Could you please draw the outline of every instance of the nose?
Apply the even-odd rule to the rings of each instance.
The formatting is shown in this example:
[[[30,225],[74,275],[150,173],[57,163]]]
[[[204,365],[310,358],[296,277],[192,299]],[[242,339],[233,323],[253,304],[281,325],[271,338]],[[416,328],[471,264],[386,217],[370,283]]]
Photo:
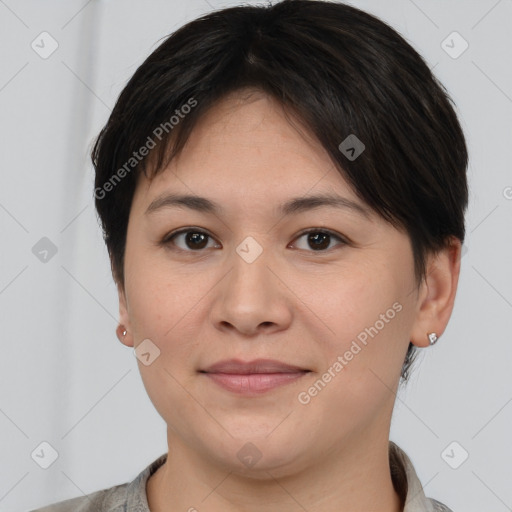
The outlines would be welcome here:
[[[252,336],[263,333],[269,334],[289,328],[293,314],[292,305],[292,294],[281,277],[278,266],[269,256],[270,249],[266,249],[253,261],[243,257],[243,253],[233,252],[228,262],[231,269],[218,286],[211,313],[211,320],[216,328],[224,332],[235,331],[246,336]]]

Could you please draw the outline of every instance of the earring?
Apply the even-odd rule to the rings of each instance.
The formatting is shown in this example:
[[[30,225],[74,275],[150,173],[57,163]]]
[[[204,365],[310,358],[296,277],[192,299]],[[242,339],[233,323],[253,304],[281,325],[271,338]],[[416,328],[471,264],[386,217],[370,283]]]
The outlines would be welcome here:
[[[122,341],[126,335],[127,334],[127,330],[126,329],[123,325],[119,324],[116,330],[116,333],[119,340]]]
[[[438,338],[437,334],[434,332],[430,333],[427,333],[430,344],[430,345],[434,345],[437,342]]]

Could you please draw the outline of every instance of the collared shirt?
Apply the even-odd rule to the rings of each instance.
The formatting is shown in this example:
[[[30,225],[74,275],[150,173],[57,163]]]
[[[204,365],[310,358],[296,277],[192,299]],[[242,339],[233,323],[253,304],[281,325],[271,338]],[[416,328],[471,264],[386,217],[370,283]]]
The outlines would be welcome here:
[[[158,468],[164,464],[167,458],[167,454],[163,454],[150,464],[130,482],[118,485],[83,496],[62,501],[30,512],[151,512],[147,503],[146,484],[149,478]],[[447,506],[431,498],[427,498],[413,466],[408,456],[393,442],[389,440],[389,456],[391,473],[393,484],[404,505],[403,512],[453,512]]]

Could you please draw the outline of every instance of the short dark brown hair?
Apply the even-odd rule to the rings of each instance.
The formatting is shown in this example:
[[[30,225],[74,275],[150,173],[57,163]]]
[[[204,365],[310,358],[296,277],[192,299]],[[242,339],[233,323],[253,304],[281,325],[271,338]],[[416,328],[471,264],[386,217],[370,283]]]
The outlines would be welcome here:
[[[464,136],[449,95],[422,58],[399,33],[377,17],[348,5],[318,0],[284,0],[274,5],[233,7],[212,12],[188,23],[166,38],[140,66],[122,91],[106,124],[97,137],[91,154],[96,173],[94,195],[115,282],[124,289],[124,258],[128,220],[135,187],[141,171],[150,179],[160,172],[183,147],[197,120],[214,104],[229,93],[249,86],[268,93],[311,130],[331,157],[337,169],[353,188],[358,197],[386,221],[409,235],[413,252],[417,285],[425,278],[426,255],[446,248],[452,235],[463,242],[465,235],[464,215],[468,200],[467,177],[468,154]],[[355,160],[340,150],[340,144],[353,133],[366,147]],[[406,381],[416,348],[410,343],[402,370],[402,377]],[[151,158],[140,157],[139,150],[150,147]]]

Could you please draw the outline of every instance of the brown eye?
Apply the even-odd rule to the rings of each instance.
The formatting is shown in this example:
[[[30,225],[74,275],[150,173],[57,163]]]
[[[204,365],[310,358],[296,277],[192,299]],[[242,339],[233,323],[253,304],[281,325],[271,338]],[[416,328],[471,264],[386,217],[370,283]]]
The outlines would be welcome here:
[[[299,238],[307,237],[306,240],[308,247],[298,247],[301,249],[309,250],[310,248],[314,251],[320,252],[324,252],[331,247],[329,247],[333,238],[344,244],[347,242],[338,235],[328,230],[312,229],[302,233]]]
[[[179,231],[171,235],[166,237],[162,243],[166,245],[170,244],[175,245],[180,249],[186,251],[199,251],[206,248],[211,237],[209,234],[199,230],[188,229]],[[175,241],[178,240],[183,244],[181,246]]]
[[[161,244],[165,246],[172,245],[185,252],[199,252],[208,247],[208,243],[214,239],[209,234],[201,230],[188,228],[180,230],[165,237]],[[307,247],[297,247],[300,249],[316,252],[327,252],[332,246],[333,240],[339,241],[337,245],[349,243],[337,234],[329,230],[316,228],[308,230],[299,235],[298,239],[306,238]]]

